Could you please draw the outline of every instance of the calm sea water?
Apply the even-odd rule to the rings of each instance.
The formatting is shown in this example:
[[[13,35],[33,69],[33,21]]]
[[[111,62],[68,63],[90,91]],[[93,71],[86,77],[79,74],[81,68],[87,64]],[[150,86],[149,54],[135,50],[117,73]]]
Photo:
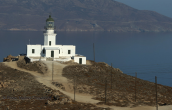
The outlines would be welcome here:
[[[93,42],[95,45],[96,62],[107,62],[110,66],[111,62],[115,68],[119,68],[126,74],[134,76],[136,71],[139,78],[153,82],[155,81],[155,76],[157,76],[158,83],[172,87],[172,33],[123,33],[101,32],[57,32],[57,44],[70,45],[76,45],[76,53],[78,54],[85,55],[89,60],[93,60]],[[10,54],[16,56],[21,53],[26,53],[26,45],[29,44],[29,38],[31,44],[43,44],[44,37],[43,36],[43,32],[39,31],[40,32],[32,32],[10,31],[0,31],[0,61],[1,63],[3,58]]]

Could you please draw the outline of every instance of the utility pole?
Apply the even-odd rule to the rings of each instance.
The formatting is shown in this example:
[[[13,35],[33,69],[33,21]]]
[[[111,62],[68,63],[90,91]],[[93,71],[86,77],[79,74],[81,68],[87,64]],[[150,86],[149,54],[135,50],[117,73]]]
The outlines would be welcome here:
[[[156,110],[158,110],[157,97],[157,77],[155,75],[155,84],[156,96]]]
[[[111,90],[112,88],[112,71],[113,67],[112,66],[112,62],[111,65]]]
[[[136,83],[137,75],[137,71],[135,74],[135,103],[136,101]]]
[[[4,85],[4,76],[2,72],[1,71],[0,73],[2,73],[2,82]],[[2,88],[4,86],[3,84]]]
[[[107,85],[107,78],[105,78],[105,105],[106,103],[106,97]]]
[[[93,45],[93,49],[94,59],[94,63],[95,61],[95,51],[94,42]]]
[[[4,76],[2,72],[2,79],[4,85]]]
[[[75,83],[76,79],[76,76],[74,76],[74,102],[75,100],[75,92],[76,86],[75,88],[76,83],[75,85],[76,81]]]
[[[4,74],[2,72],[2,81],[4,85]]]
[[[54,69],[53,71],[54,67],[54,62],[52,62],[52,82],[53,80],[53,75]]]

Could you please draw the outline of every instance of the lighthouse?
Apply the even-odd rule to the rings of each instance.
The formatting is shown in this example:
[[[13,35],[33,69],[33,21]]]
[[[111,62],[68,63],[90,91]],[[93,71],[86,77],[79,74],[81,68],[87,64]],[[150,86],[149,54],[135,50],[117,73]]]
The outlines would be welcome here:
[[[56,44],[56,34],[54,30],[55,29],[53,17],[52,19],[50,14],[49,17],[46,21],[46,26],[43,28],[46,30],[44,34],[44,45],[46,45],[47,47],[47,45],[51,46],[55,46]]]
[[[44,27],[45,31],[44,32],[44,45],[36,44],[37,45],[28,44],[27,47],[27,56],[30,60],[31,62],[36,61],[41,61],[39,60],[45,61],[49,60],[54,61],[60,61],[64,62],[72,60],[80,64],[86,64],[86,57],[82,55],[76,54],[75,55],[76,49],[77,48],[73,45],[57,45],[56,42],[56,35],[57,35],[55,31],[54,19],[53,19],[50,14],[49,16],[46,20],[46,26]]]

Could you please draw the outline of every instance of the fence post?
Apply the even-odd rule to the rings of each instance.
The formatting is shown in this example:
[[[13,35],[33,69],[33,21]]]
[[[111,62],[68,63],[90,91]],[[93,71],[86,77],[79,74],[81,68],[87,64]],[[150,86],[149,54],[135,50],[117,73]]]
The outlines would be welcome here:
[[[158,110],[157,97],[157,77],[155,75],[155,83],[156,95],[156,110]]]
[[[76,89],[75,85],[76,81],[75,83],[76,80],[76,76],[74,76],[74,102],[75,100],[75,87]]]
[[[105,78],[105,105],[106,103],[106,97],[107,85],[107,78]]]
[[[26,94],[25,91],[26,93],[25,89],[25,85],[24,87],[24,96],[25,98]]]
[[[2,81],[4,85],[4,74],[2,72]]]
[[[3,84],[3,72],[2,74],[2,78],[1,79]],[[0,73],[1,73],[1,72],[0,71]]]
[[[135,103],[136,101],[136,83],[137,75],[137,71],[135,74]]]

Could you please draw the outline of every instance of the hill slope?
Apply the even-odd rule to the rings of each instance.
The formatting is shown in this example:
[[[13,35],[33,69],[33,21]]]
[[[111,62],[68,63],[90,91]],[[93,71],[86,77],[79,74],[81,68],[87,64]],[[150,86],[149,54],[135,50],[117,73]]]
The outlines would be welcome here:
[[[77,86],[76,93],[83,93],[90,94],[94,96],[93,100],[94,99],[101,101],[99,104],[104,104],[105,100],[105,93],[106,95],[106,99],[107,105],[111,105],[125,107],[129,106],[128,107],[132,105],[132,107],[139,106],[139,105],[154,106],[156,105],[156,94],[155,83],[144,80],[122,73],[119,69],[115,68],[111,68],[108,64],[100,62],[93,62],[93,65],[89,66],[77,65],[67,66],[63,69],[63,73],[62,75],[70,80],[71,80],[72,83],[76,82]],[[160,84],[157,84],[157,104],[160,106],[167,105],[171,105],[172,103],[172,94],[171,96],[172,87],[165,86]],[[106,94],[105,91],[105,87],[106,89]],[[136,109],[139,110],[141,109]],[[147,110],[149,109],[144,109]]]
[[[57,27],[56,30],[61,31],[107,31],[126,32],[130,31],[134,32],[155,31],[153,32],[168,31],[172,31],[172,18],[167,17],[152,11],[138,10],[121,3],[111,0],[35,0],[0,0],[0,30],[43,30],[43,26],[45,25],[45,21],[51,11],[52,16],[55,20],[55,23]]]

